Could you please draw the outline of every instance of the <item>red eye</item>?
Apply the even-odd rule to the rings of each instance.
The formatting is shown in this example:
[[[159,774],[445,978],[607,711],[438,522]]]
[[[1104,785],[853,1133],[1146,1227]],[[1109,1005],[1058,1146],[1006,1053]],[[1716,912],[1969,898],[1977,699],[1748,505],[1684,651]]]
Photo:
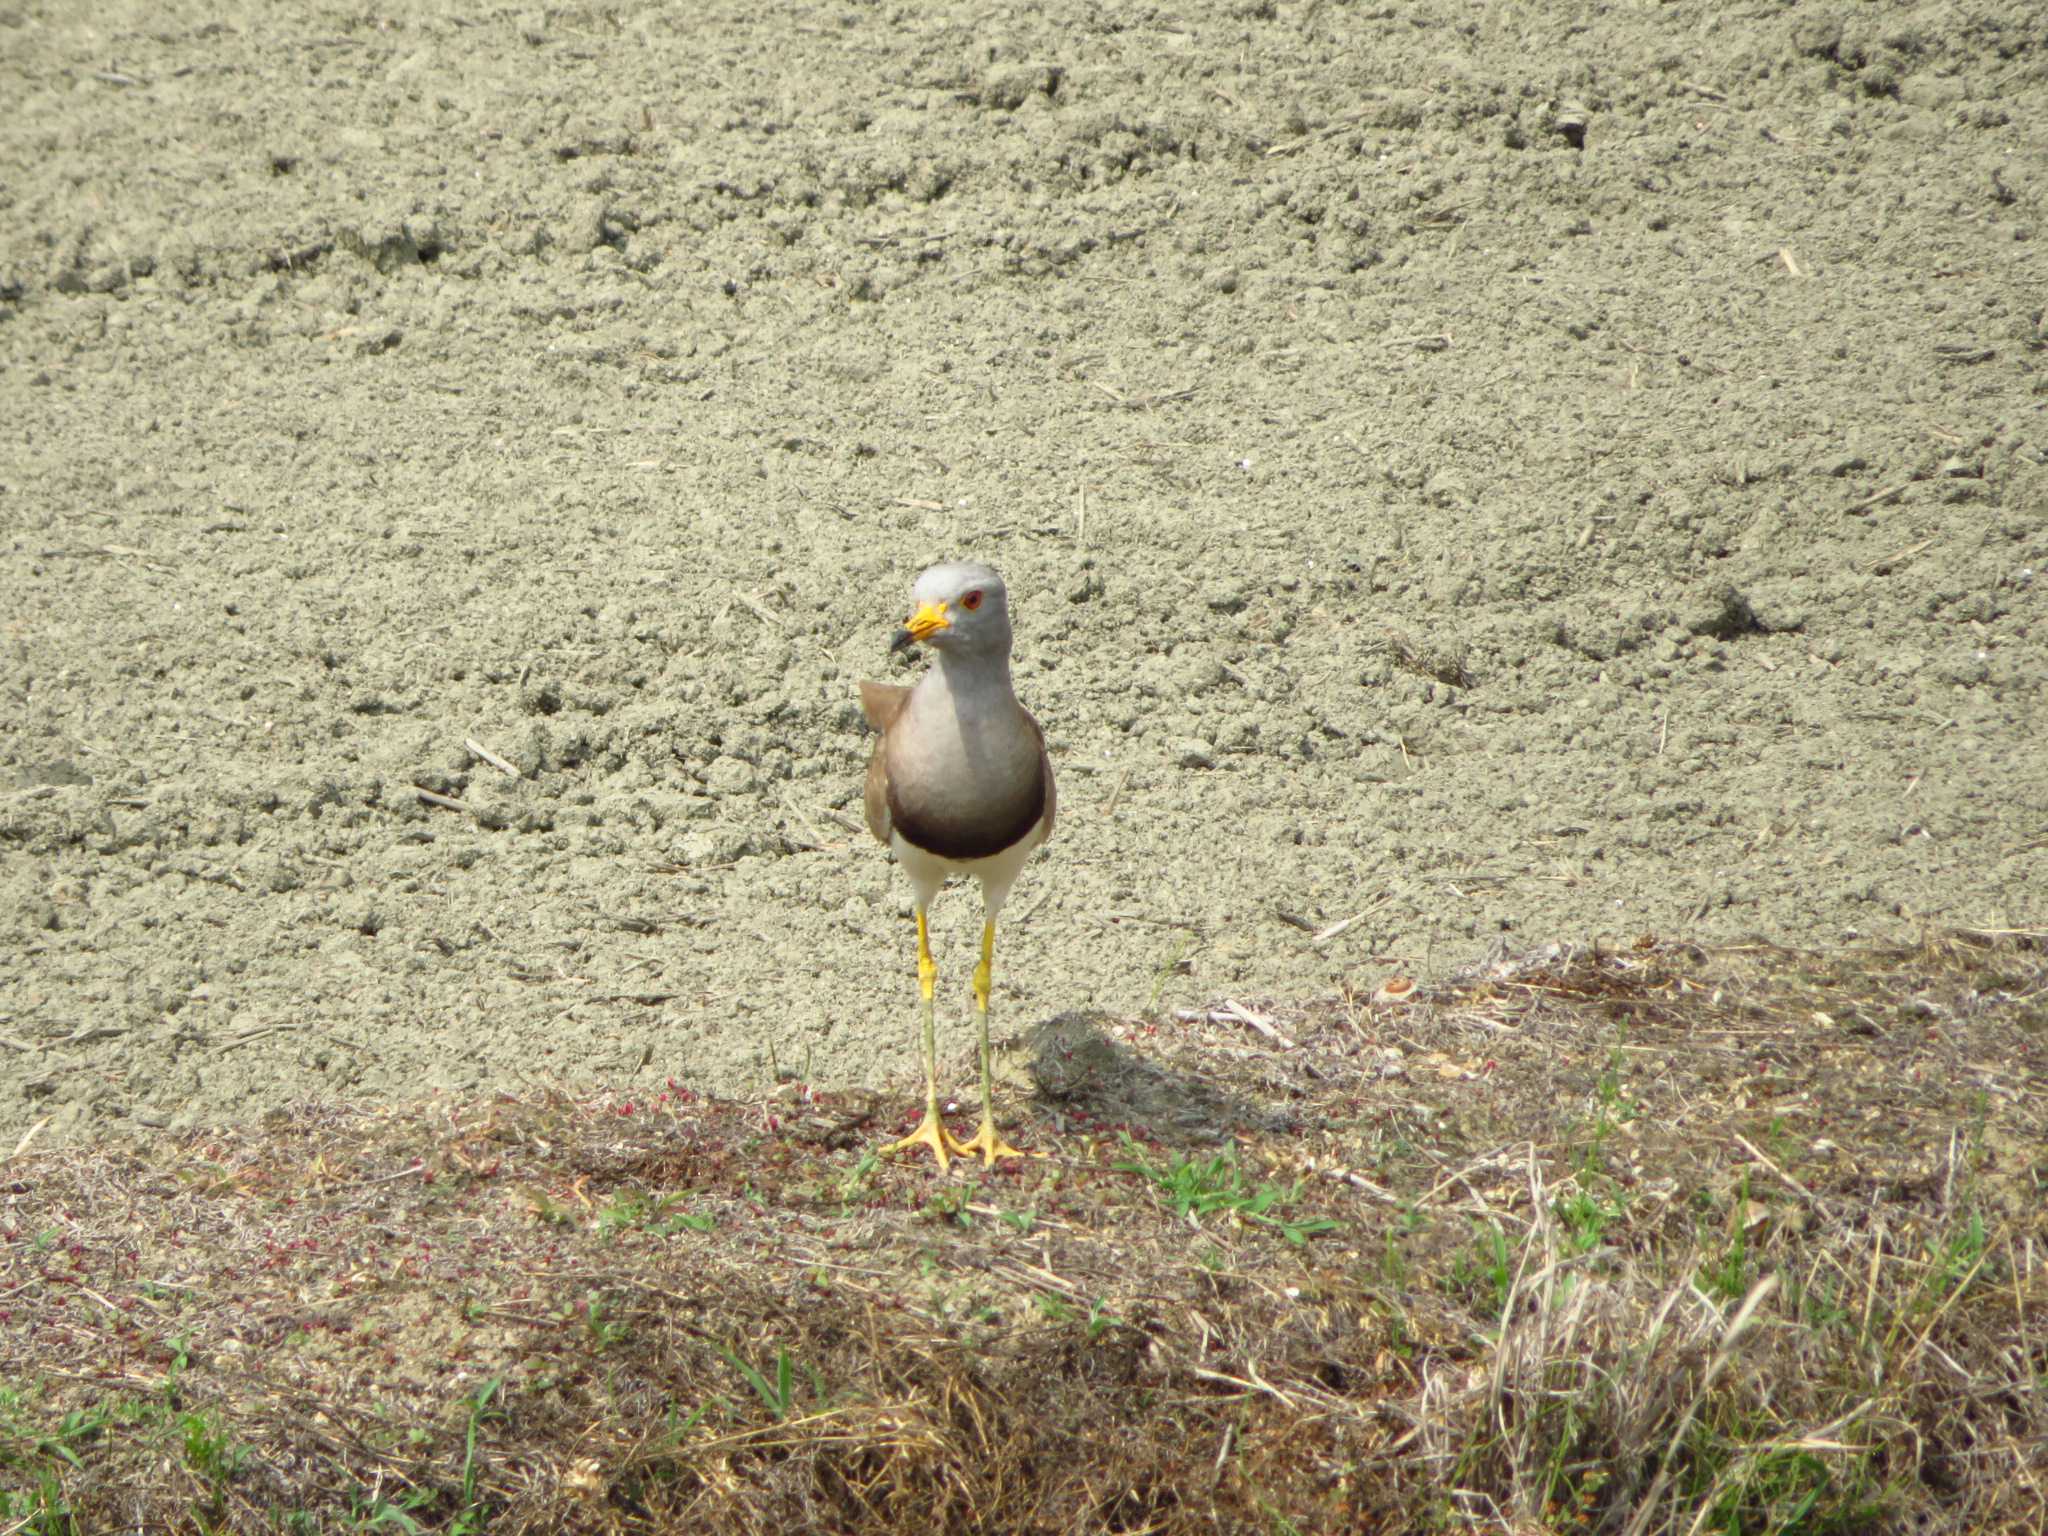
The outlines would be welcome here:
[[[983,600],[983,592],[977,588],[966,593],[961,600],[962,607],[968,611],[975,611],[980,607]]]

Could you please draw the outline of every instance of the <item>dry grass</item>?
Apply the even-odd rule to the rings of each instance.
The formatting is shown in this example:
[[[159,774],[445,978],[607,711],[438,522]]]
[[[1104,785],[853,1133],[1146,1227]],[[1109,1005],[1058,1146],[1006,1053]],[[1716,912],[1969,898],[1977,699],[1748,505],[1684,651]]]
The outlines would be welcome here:
[[[358,1111],[324,1106],[205,1136],[16,1157],[7,1170],[0,1328],[0,1533],[91,1531],[1328,1531],[1378,1528],[1654,1531],[2039,1531],[2048,1521],[2048,941],[1959,934],[1909,950],[1713,950],[1646,942],[1619,954],[1546,952],[1391,1008],[1348,999],[1268,1011],[1275,1040],[1227,1015],[1185,1024],[1064,1017],[1032,1041],[1041,1163],[951,1179],[865,1154],[887,1132],[866,1100],[783,1087],[760,1102],[529,1100]]]

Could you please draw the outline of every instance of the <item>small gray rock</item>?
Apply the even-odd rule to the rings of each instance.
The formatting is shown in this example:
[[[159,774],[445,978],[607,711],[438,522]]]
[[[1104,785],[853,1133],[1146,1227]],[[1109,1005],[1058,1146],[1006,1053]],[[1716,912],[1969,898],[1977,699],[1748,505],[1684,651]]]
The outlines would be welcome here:
[[[712,795],[728,796],[749,794],[757,788],[759,780],[754,766],[744,760],[727,755],[717,758],[706,771],[706,787]]]

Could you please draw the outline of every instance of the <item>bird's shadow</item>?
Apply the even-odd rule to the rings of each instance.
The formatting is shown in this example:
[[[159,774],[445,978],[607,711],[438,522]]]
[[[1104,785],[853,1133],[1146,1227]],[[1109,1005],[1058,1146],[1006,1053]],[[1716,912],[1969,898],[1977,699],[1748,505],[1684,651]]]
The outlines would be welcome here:
[[[1140,1055],[1111,1037],[1106,1027],[1115,1021],[1099,1011],[1071,1010],[1029,1027],[1007,1047],[1004,1076],[1031,1090],[1040,1112],[1060,1117],[1083,1116],[1096,1126],[1128,1126],[1167,1147],[1213,1146],[1244,1129],[1279,1130],[1289,1118],[1284,1112],[1260,1105],[1205,1078]]]

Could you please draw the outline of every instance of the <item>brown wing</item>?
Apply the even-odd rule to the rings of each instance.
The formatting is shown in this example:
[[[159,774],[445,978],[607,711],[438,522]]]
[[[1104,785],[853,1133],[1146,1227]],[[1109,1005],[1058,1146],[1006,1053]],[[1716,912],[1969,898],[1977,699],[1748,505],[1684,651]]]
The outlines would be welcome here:
[[[886,732],[900,715],[912,691],[910,686],[882,684],[864,680],[858,684],[863,711],[870,726],[878,732]]]
[[[877,740],[866,773],[864,801],[867,826],[876,839],[885,845],[890,843],[893,821],[889,805],[888,778],[884,757],[884,741]]]
[[[883,740],[877,740],[866,773],[864,800],[866,821],[872,834],[885,845],[889,844],[892,826]],[[862,681],[859,685],[863,711],[871,727],[884,734],[901,714],[911,693],[911,687]]]

